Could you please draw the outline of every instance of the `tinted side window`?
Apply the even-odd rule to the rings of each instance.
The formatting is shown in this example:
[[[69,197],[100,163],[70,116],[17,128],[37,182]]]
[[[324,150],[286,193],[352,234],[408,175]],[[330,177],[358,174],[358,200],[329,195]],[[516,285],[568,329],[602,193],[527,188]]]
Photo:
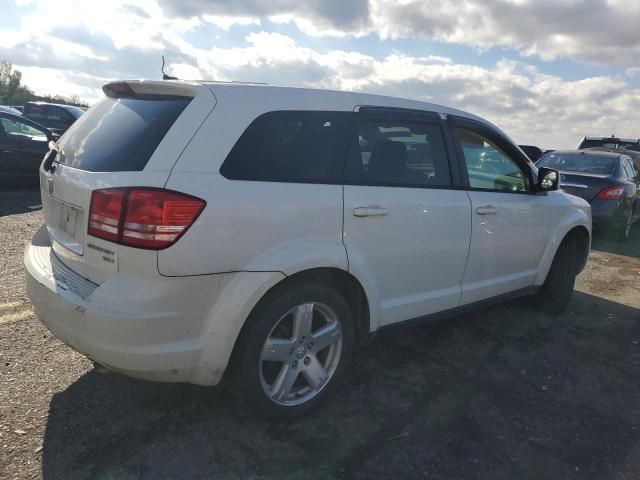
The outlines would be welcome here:
[[[525,192],[529,190],[529,183],[528,178],[515,160],[514,160],[489,139],[478,133],[461,128],[455,128],[456,136],[463,154],[469,180],[469,185],[473,188],[489,190],[519,192]]]
[[[0,124],[2,127],[0,131],[4,131],[8,138],[18,140],[32,140],[36,141],[47,142],[48,140],[46,133],[27,124],[18,120],[4,118],[0,118]]]
[[[352,148],[345,173],[345,183],[354,184],[414,187],[437,186],[451,186],[451,177],[444,139],[441,128],[438,124],[413,119],[369,118],[364,117],[358,122],[358,142]]]
[[[353,114],[349,112],[291,111],[277,111],[264,114],[254,120],[241,136],[222,165],[220,171],[227,179],[283,182],[340,183],[340,177],[347,151]]]

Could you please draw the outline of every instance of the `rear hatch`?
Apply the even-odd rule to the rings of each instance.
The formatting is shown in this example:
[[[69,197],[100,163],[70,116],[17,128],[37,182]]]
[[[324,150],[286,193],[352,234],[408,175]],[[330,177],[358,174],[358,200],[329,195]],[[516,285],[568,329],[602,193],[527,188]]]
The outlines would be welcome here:
[[[215,105],[215,99],[209,89],[197,83],[135,81],[108,84],[103,87],[106,96],[77,121],[56,143],[52,142],[40,170],[41,193],[46,226],[53,248],[57,255],[68,267],[88,279],[99,284],[119,270],[123,251],[134,250],[87,234],[91,196],[94,190],[117,187],[164,187],[171,169],[194,134]],[[153,256],[157,252],[145,252]]]
[[[563,191],[582,198],[590,202],[604,189],[617,183],[612,181],[609,175],[599,174],[584,174],[572,172],[561,171],[560,185]]]

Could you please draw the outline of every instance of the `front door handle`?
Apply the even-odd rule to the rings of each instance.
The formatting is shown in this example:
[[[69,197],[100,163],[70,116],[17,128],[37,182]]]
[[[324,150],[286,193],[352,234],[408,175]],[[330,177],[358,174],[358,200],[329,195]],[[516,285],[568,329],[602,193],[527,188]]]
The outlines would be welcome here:
[[[495,207],[491,205],[487,205],[485,206],[477,207],[475,212],[479,215],[494,215],[498,213],[498,209]]]
[[[376,205],[372,205],[365,207],[356,207],[353,211],[353,215],[357,217],[382,216],[386,215],[389,213],[387,209]]]

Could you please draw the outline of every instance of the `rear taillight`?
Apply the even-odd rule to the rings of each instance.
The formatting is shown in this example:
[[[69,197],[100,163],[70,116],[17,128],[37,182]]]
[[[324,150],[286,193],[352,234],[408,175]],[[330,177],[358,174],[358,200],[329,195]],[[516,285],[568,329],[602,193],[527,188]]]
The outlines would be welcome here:
[[[119,227],[121,218],[123,201],[126,191],[125,189],[105,189],[92,192],[89,220],[88,233],[93,236],[116,242],[118,241],[120,229]]]
[[[611,187],[606,188],[599,192],[598,198],[603,199],[608,199],[613,200],[620,199],[624,193],[625,187],[623,186],[617,186]]]
[[[203,200],[181,193],[160,189],[141,187],[137,188],[112,188],[93,191],[90,208],[88,234],[127,246],[148,249],[163,249],[173,244],[195,221],[206,204]]]

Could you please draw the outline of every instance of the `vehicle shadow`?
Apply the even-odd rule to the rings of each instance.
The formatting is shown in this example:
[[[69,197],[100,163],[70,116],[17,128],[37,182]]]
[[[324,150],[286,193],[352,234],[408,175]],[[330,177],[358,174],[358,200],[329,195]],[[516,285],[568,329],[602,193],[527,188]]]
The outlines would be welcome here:
[[[195,478],[512,478],[634,478],[640,468],[638,452],[640,437],[640,310],[577,292],[568,313],[555,319],[522,307],[516,302],[424,326],[387,330],[357,356],[352,376],[328,405],[298,422],[273,423],[242,414],[224,389],[151,383],[90,371],[51,399],[44,439],[42,471],[43,479],[102,478],[108,479]]]
[[[13,187],[0,187],[0,217],[9,215],[26,213],[41,209],[42,205],[39,187],[23,187],[15,186]]]
[[[633,227],[629,239],[625,242],[621,242],[611,239],[609,235],[606,235],[606,232],[594,231],[592,242],[592,250],[600,251],[637,258],[640,258],[640,220],[633,225]]]

